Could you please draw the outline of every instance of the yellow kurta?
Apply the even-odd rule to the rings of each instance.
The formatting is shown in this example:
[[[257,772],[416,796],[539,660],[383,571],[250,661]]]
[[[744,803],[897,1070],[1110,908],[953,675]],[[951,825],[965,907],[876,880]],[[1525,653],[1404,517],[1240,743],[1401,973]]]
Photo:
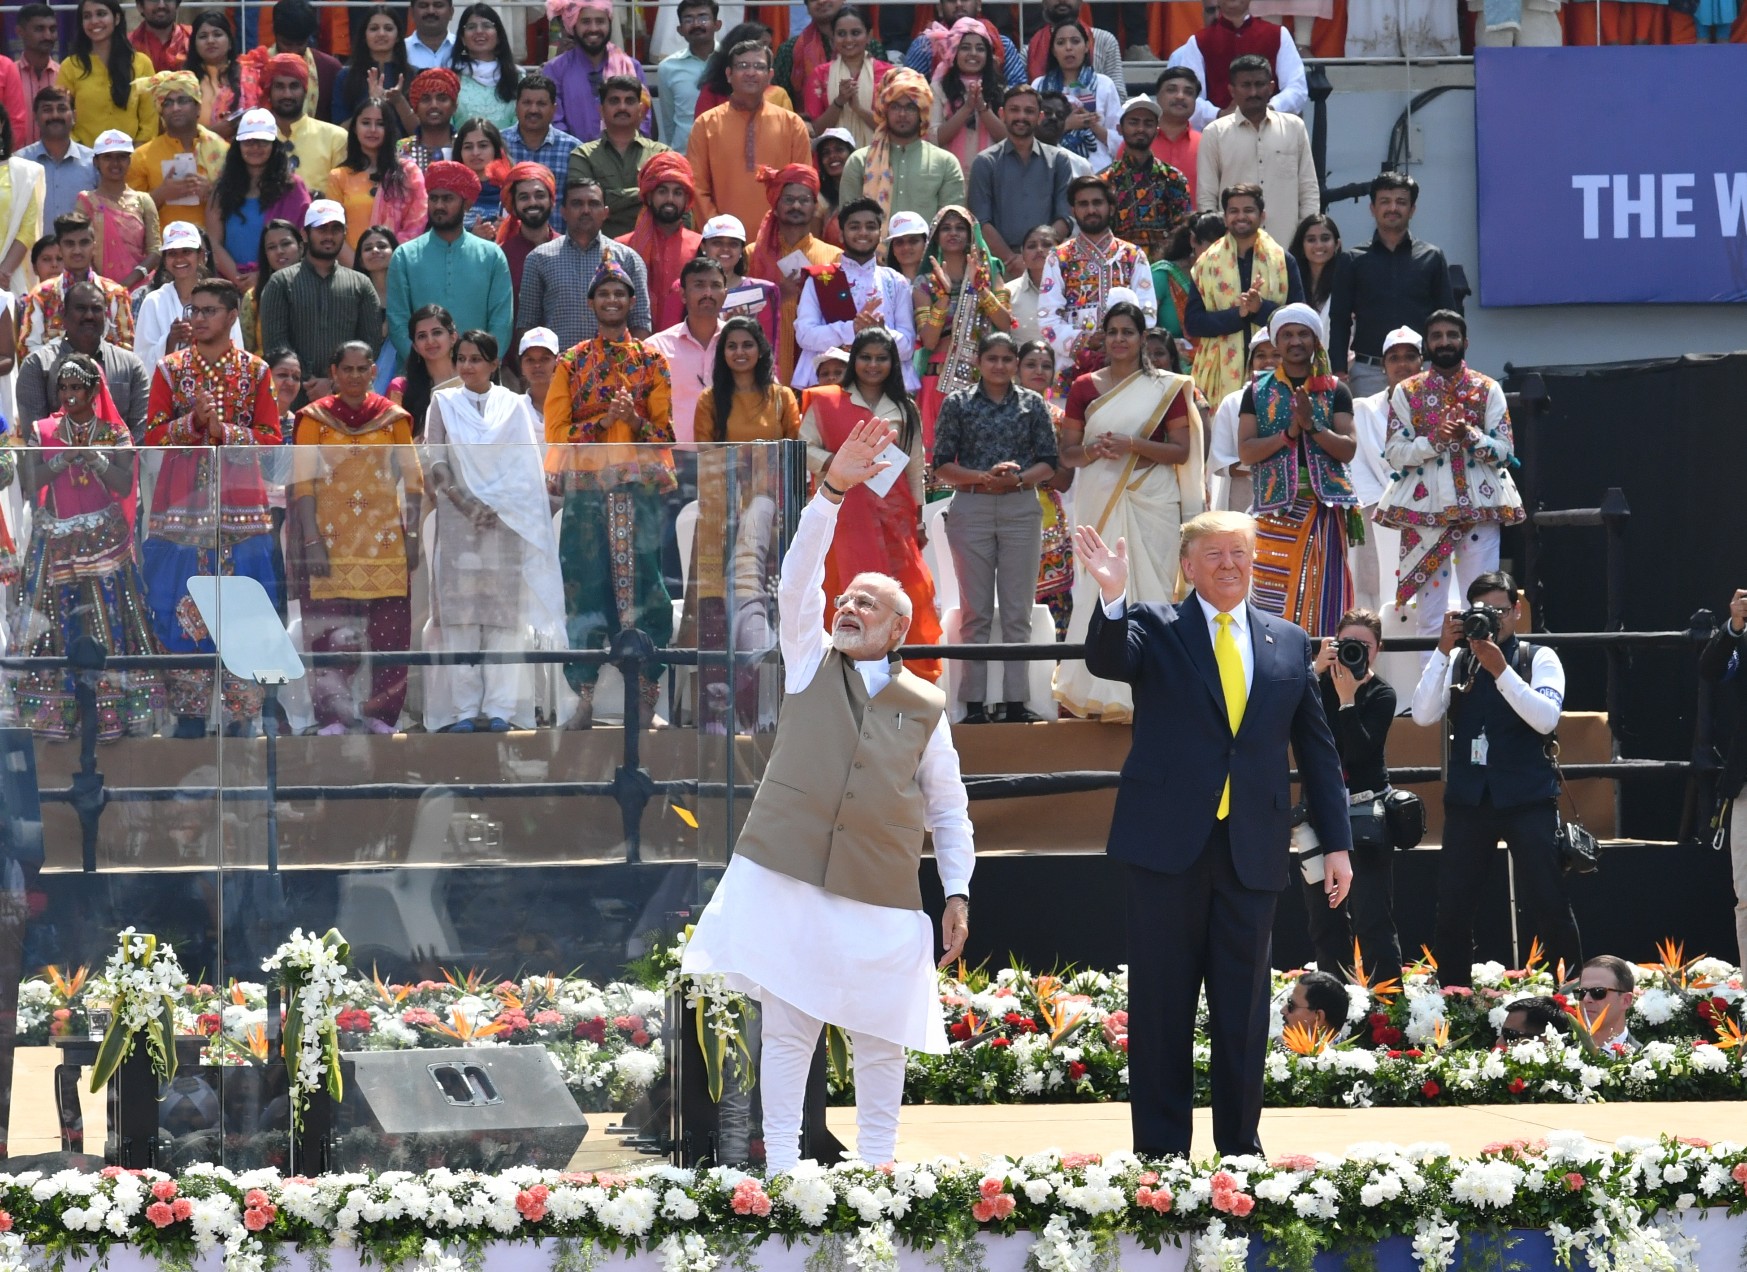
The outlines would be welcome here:
[[[124,106],[117,107],[111,98],[109,73],[103,63],[93,58],[89,73],[80,68],[78,57],[68,56],[59,66],[55,81],[73,97],[75,116],[73,140],[90,146],[102,132],[112,128],[128,133],[137,144],[153,139],[159,131],[159,115],[154,99],[136,86],[132,90]],[[144,53],[133,54],[133,73],[135,82],[154,73],[152,63]]]
[[[296,480],[291,491],[292,502],[309,494],[315,497],[317,525],[325,543],[331,572],[325,577],[308,579],[311,599],[373,599],[408,595],[408,575],[399,486],[416,495],[424,483],[413,439],[410,415],[396,407],[380,412],[378,425],[351,432],[314,404],[298,414],[295,429]]]

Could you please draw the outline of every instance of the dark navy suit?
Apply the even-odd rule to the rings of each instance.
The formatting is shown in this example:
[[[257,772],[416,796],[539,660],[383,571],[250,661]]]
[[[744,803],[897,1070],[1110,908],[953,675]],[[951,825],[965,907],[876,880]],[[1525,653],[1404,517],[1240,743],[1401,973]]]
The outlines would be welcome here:
[[[1194,593],[1178,605],[1130,604],[1121,620],[1108,620],[1100,604],[1088,624],[1086,665],[1095,676],[1131,684],[1134,701],[1134,738],[1122,774],[1107,852],[1127,864],[1130,1001],[1129,1068],[1135,1151],[1147,1155],[1188,1154],[1194,1091],[1192,1049],[1198,994],[1204,980],[1208,1000],[1215,1144],[1221,1154],[1258,1153],[1267,1028],[1271,931],[1277,894],[1290,883],[1291,756],[1297,759],[1312,820],[1329,852],[1351,849],[1348,804],[1338,754],[1321,703],[1309,637],[1299,627],[1247,605],[1246,618],[1253,655],[1253,674],[1240,727],[1233,736],[1205,612]],[[1229,817],[1216,818],[1226,777],[1232,781]]]

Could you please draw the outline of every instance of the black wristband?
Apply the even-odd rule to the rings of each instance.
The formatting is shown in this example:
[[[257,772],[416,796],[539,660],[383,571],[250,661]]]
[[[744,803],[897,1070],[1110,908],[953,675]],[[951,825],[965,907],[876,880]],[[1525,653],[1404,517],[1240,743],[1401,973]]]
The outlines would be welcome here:
[[[945,899],[949,901],[953,899],[957,899],[965,901],[968,906],[968,894],[960,893],[948,894]]]
[[[820,485],[823,490],[835,496],[839,499],[845,498],[847,491],[839,489],[833,486],[821,475],[820,481]]]

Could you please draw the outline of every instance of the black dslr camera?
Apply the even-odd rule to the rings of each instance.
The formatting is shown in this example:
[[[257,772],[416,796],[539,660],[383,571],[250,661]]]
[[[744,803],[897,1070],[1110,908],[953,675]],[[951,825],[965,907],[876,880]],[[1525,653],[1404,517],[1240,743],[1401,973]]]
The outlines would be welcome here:
[[[1484,640],[1496,643],[1501,632],[1501,621],[1505,613],[1500,607],[1483,604],[1474,604],[1461,614],[1461,630],[1464,644],[1475,640]]]
[[[1338,663],[1346,669],[1355,680],[1362,680],[1367,673],[1370,655],[1369,646],[1362,640],[1351,638],[1343,638],[1336,641],[1335,650]]]

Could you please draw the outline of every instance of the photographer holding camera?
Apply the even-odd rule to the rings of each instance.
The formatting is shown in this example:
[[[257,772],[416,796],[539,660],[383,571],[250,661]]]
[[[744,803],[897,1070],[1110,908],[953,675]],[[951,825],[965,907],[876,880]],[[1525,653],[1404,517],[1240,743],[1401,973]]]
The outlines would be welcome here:
[[[1356,607],[1341,615],[1334,638],[1323,638],[1311,667],[1319,676],[1324,712],[1333,730],[1351,806],[1372,805],[1389,789],[1385,745],[1397,704],[1396,691],[1373,671],[1382,643],[1382,620],[1370,610]],[[1356,935],[1370,980],[1400,978],[1401,952],[1392,910],[1394,846],[1379,818],[1367,842],[1358,821],[1354,821],[1353,882],[1347,905],[1331,910],[1320,884],[1304,883],[1309,930],[1319,969],[1338,974],[1350,973]]]
[[[1438,647],[1426,664],[1412,700],[1412,719],[1428,727],[1448,715],[1445,737],[1444,821],[1433,950],[1442,987],[1469,986],[1473,956],[1473,924],[1496,848],[1501,838],[1512,855],[1517,893],[1550,962],[1562,958],[1569,967],[1581,966],[1580,934],[1563,885],[1557,837],[1559,780],[1550,749],[1561,716],[1565,679],[1562,665],[1552,649],[1517,641],[1516,632],[1522,610],[1513,578],[1503,571],[1480,575],[1467,589],[1468,610],[1446,614]]]

